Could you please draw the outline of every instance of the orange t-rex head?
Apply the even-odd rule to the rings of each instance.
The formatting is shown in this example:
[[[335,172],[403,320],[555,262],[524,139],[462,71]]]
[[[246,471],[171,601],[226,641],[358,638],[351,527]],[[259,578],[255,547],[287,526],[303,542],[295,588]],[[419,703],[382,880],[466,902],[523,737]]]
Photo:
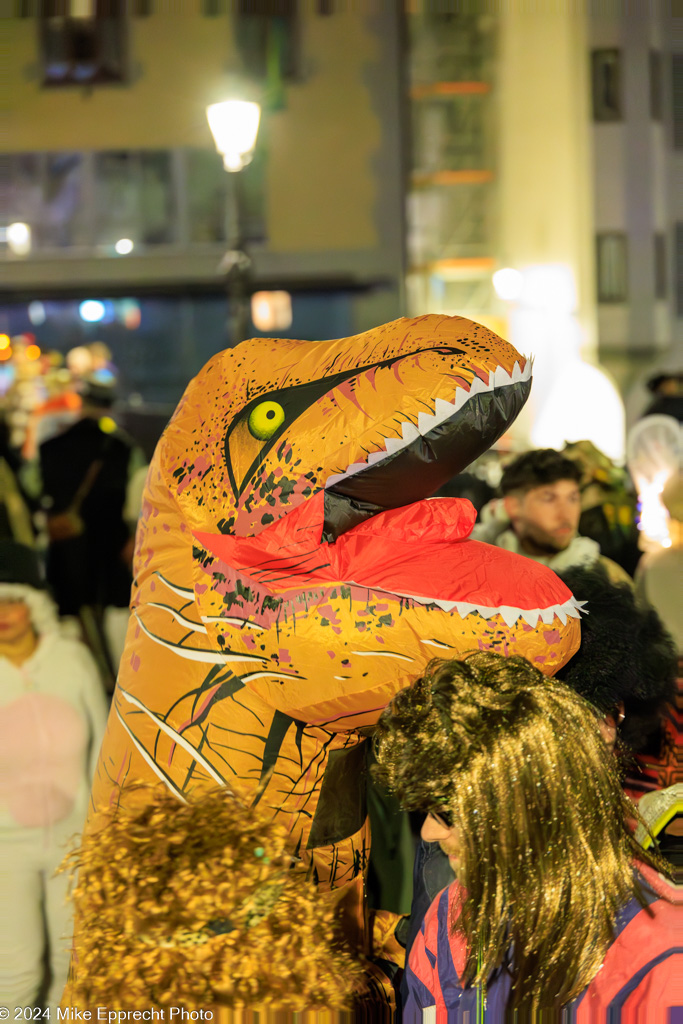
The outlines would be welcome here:
[[[400,320],[347,339],[317,343],[255,338],[214,357],[189,386],[166,435],[163,447],[164,470],[173,480],[178,503],[187,519],[201,527],[244,536],[255,534],[324,488],[324,536],[329,541],[376,512],[426,498],[499,439],[527,399],[531,384],[530,365],[514,348],[486,328],[463,318],[430,315],[410,320]]]
[[[151,571],[187,587],[217,663],[233,664],[242,684],[282,712],[342,730],[373,721],[390,696],[440,651],[449,656],[484,646],[528,655],[548,673],[568,658],[578,637],[578,613],[567,588],[543,567],[467,539],[475,518],[468,502],[424,499],[491,445],[514,419],[531,389],[530,365],[507,343],[485,328],[462,318],[431,315],[392,323],[355,337],[329,342],[253,339],[216,356],[190,384],[160,444],[150,476],[148,499],[154,515],[165,507],[179,525],[164,538],[151,520],[138,551],[138,583]],[[169,611],[164,624],[167,642],[188,648],[196,637]],[[185,551],[185,581],[163,564],[165,550]],[[135,608],[142,630],[149,629],[150,610]]]

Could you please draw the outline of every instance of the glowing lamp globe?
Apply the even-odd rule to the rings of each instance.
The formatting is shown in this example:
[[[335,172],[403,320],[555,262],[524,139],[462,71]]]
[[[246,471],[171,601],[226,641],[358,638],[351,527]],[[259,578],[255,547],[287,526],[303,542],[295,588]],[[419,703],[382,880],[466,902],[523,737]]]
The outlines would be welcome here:
[[[239,171],[251,161],[259,127],[261,109],[257,103],[240,100],[227,100],[207,107],[207,118],[217,150],[222,154],[225,170],[233,172]]]

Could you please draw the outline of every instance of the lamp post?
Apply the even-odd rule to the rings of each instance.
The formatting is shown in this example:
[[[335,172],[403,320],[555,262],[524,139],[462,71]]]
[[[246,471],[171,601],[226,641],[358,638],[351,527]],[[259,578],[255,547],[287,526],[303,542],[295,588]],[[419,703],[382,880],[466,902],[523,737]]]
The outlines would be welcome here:
[[[206,110],[207,118],[217,150],[222,155],[224,167],[230,177],[227,197],[225,230],[227,249],[220,266],[226,273],[230,310],[230,340],[234,345],[246,337],[249,319],[249,297],[248,280],[251,263],[242,234],[238,185],[235,175],[251,162],[258,132],[261,111],[257,103],[234,99],[211,105]]]

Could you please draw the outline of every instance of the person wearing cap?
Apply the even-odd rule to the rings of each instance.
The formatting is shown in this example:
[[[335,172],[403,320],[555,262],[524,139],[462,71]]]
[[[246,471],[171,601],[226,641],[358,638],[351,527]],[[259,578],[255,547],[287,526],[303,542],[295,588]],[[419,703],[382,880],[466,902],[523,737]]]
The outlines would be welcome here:
[[[67,899],[68,875],[54,873],[84,825],[92,777],[106,723],[107,703],[96,666],[86,646],[62,631],[55,606],[46,591],[34,551],[12,541],[0,541],[0,1006],[35,1007],[43,982],[46,941],[49,952],[50,981],[47,999],[53,1018],[67,978],[72,915]]]
[[[110,620],[118,623],[118,617],[111,610],[121,610],[125,628],[132,580],[130,563],[132,555],[131,530],[123,514],[129,478],[145,460],[142,454],[125,432],[120,429],[110,414],[116,396],[112,382],[90,379],[85,382],[80,418],[69,429],[41,445],[39,453],[48,536],[47,577],[61,614],[80,618],[82,627],[108,685],[112,690],[121,651],[116,651],[107,627]]]

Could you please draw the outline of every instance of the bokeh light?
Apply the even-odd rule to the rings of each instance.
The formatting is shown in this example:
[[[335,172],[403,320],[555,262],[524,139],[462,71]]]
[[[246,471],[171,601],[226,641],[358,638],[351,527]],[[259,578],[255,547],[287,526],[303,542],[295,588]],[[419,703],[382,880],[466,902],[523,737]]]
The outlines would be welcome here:
[[[91,323],[99,322],[105,317],[105,307],[104,303],[98,300],[85,300],[79,304],[79,314],[84,321]]]

